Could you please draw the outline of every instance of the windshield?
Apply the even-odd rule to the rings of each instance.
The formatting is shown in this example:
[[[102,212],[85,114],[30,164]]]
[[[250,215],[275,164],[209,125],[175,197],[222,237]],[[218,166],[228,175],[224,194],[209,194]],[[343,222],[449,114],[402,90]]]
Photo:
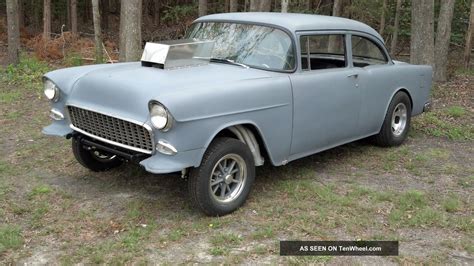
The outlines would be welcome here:
[[[204,40],[211,40],[215,42],[214,49],[212,53],[213,58],[230,60],[234,62],[257,68],[281,71],[286,71],[293,70],[295,63],[293,51],[292,42],[288,34],[281,30],[269,27],[247,24],[232,23],[212,22],[203,22],[193,24],[186,37],[191,39]]]

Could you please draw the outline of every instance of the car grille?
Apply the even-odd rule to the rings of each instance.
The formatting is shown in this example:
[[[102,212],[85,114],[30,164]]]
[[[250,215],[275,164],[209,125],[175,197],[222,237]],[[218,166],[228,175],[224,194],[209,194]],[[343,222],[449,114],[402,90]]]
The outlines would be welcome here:
[[[73,126],[93,136],[99,137],[103,139],[111,141],[115,144],[125,145],[125,147],[133,150],[147,153],[151,153],[153,149],[151,134],[146,128],[141,125],[117,118],[95,112],[72,106],[68,106],[69,115]]]

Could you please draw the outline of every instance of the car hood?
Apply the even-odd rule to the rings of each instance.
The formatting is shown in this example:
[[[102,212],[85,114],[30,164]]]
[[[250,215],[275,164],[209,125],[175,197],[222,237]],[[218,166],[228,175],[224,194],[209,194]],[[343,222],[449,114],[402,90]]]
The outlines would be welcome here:
[[[214,90],[225,90],[228,85],[255,79],[265,79],[282,73],[277,73],[231,65],[221,64],[211,64],[195,67],[167,70],[150,67],[144,67],[138,62],[132,63],[122,63],[104,66],[100,68],[95,68],[89,72],[82,74],[73,84],[68,96],[66,104],[88,109],[118,117],[126,118],[145,123],[148,118],[148,104],[150,100],[156,100],[164,104],[172,113],[179,101],[189,102],[197,95],[201,93],[208,93]]]

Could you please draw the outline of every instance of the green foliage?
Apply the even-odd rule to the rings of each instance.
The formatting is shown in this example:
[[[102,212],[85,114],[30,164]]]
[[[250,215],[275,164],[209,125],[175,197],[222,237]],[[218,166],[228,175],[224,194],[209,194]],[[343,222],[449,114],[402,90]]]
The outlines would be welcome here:
[[[9,65],[5,68],[0,70],[0,73],[3,72],[0,79],[3,79],[0,81],[10,84],[20,85],[25,87],[28,89],[41,89],[42,77],[46,72],[50,71],[49,66],[45,63],[33,57],[28,57],[22,54],[19,65]],[[9,96],[10,98],[16,96]],[[3,101],[4,96],[2,96]]]
[[[466,110],[462,107],[460,106],[451,106],[453,107],[449,107],[447,110],[448,115],[455,118],[458,118],[466,114]]]
[[[21,231],[19,227],[15,226],[8,225],[4,225],[0,227],[0,253],[2,253],[7,250],[10,249],[16,249],[20,247],[23,243],[23,239],[21,235]]]
[[[21,97],[21,93],[18,91],[8,91],[4,92],[0,92],[0,103],[12,103],[16,101]]]
[[[400,196],[398,203],[398,207],[403,210],[412,210],[426,206],[427,202],[427,201],[426,197],[424,193],[416,190],[410,190]]]
[[[65,63],[69,66],[80,66],[84,64],[84,62],[81,55],[76,53],[73,53],[69,55],[65,58]]]
[[[161,19],[163,22],[173,24],[173,23],[177,23],[183,20],[183,18],[190,17],[194,17],[197,15],[197,11],[198,9],[196,4],[181,4],[183,5],[178,5],[172,6],[165,10],[163,15]]]
[[[47,185],[40,185],[36,187],[29,193],[29,197],[30,199],[35,197],[36,196],[40,195],[47,194],[51,193],[52,189]]]
[[[430,112],[422,114],[421,116],[413,120],[413,130],[421,132],[436,137],[446,137],[453,140],[470,140],[474,139],[474,125],[467,123],[467,124],[458,119],[468,114],[467,113],[466,109],[458,106],[451,107],[439,110],[434,110]]]
[[[211,242],[213,246],[209,251],[211,255],[217,256],[221,255],[228,254],[230,249],[237,246],[241,243],[242,239],[241,236],[231,233],[222,233],[215,235],[211,238]]]
[[[443,205],[444,210],[448,212],[455,212],[461,209],[461,202],[457,196],[455,195],[449,195],[449,197],[444,200],[442,205]]]
[[[453,19],[452,24],[452,28],[451,41],[458,44],[463,44],[465,40],[465,36],[467,31],[470,12],[471,1],[455,1],[455,7]]]

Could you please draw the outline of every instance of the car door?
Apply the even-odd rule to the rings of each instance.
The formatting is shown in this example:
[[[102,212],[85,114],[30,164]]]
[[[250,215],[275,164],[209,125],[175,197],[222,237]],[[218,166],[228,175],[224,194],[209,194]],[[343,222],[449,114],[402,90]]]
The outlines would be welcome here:
[[[392,70],[393,65],[383,45],[378,40],[371,36],[360,33],[353,33],[350,35],[351,45],[351,61],[355,71],[359,74],[358,81],[362,98],[360,121],[361,135],[366,136],[378,133],[383,122],[388,105],[398,81]]]
[[[358,124],[361,100],[360,89],[358,85],[358,71],[350,67],[348,59],[350,55],[348,36],[343,32],[316,32],[314,33],[302,33],[298,35],[299,47],[299,71],[290,76],[293,89],[293,102],[294,106],[293,121],[293,130],[290,159],[295,159],[351,140],[360,133]]]

